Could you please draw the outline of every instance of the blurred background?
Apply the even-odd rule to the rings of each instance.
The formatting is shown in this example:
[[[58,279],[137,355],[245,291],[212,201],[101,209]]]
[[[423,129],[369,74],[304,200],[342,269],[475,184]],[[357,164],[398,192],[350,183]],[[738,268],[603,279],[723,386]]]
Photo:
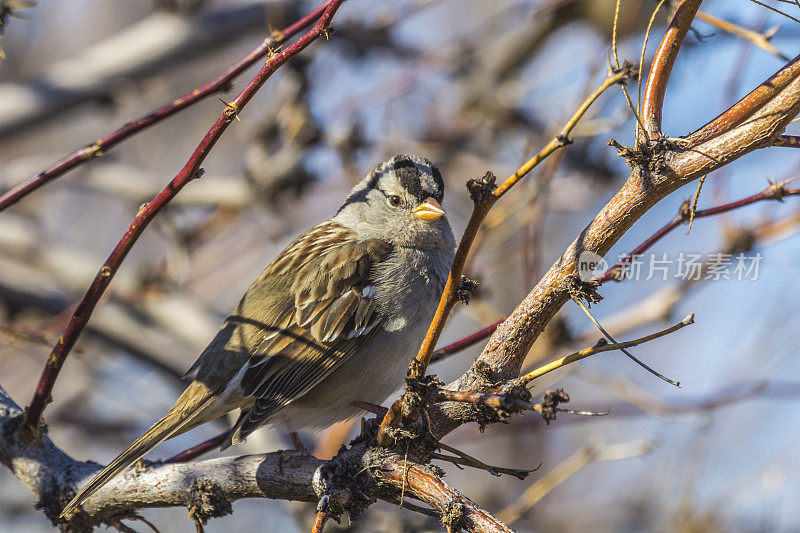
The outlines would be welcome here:
[[[46,418],[53,441],[77,459],[107,462],[159,417],[183,389],[179,380],[260,270],[297,234],[332,215],[351,186],[380,161],[399,152],[423,155],[439,164],[448,186],[444,204],[458,236],[472,207],[463,183],[490,170],[505,177],[549,140],[608,70],[614,2],[609,0],[388,1],[348,0],[334,19],[335,35],[312,46],[275,73],[206,159],[203,178],[189,184],[146,230],[111,285],[61,374]],[[571,395],[570,408],[610,413],[603,418],[562,414],[549,426],[532,413],[485,431],[465,425],[443,441],[496,466],[539,469],[523,481],[442,464],[450,483],[521,531],[797,531],[800,521],[797,441],[800,437],[800,302],[798,298],[800,198],[782,202],[765,202],[677,229],[653,248],[654,258],[670,260],[668,271],[603,286],[594,314],[620,340],[642,336],[696,312],[696,325],[635,349],[635,354],[683,385],[679,390],[658,380],[617,352],[600,354],[536,381],[534,393],[561,386]],[[0,68],[0,192],[30,177],[59,158],[211,79],[259,43],[270,28],[282,28],[317,6],[303,1],[104,0],[40,1],[4,22]],[[213,96],[156,125],[0,213],[0,383],[19,404],[28,403],[44,361],[80,297],[142,203],[151,199],[177,172],[225,105]],[[627,168],[607,140],[633,145],[634,118],[616,86],[601,98],[575,131],[575,143],[549,159],[493,209],[466,271],[481,284],[470,306],[458,306],[442,337],[445,345],[508,314],[627,177]],[[709,121],[781,67],[785,59],[698,18],[675,67],[664,108],[664,132],[676,138]],[[792,149],[774,148],[754,153],[708,177],[697,204],[700,209],[751,195],[800,171]],[[798,24],[748,0],[707,0],[701,9],[741,29],[768,36],[778,52],[793,58],[800,44]],[[313,506],[266,500],[236,501],[232,515],[209,522],[208,532],[238,530],[309,531]],[[535,345],[526,363],[530,367],[595,343],[599,334],[579,309],[569,303]],[[22,484],[0,468],[0,523],[4,531],[48,531],[52,527]],[[743,279],[681,279],[680,256],[739,252],[759,269]],[[344,518],[341,529],[388,532],[440,530],[438,522],[381,501],[351,527]],[[671,219],[697,189],[695,183],[665,199],[633,227],[606,258],[611,264]],[[638,63],[648,19],[657,1],[625,0],[619,18],[619,57]],[[165,458],[225,430],[224,419],[162,444],[149,458]],[[341,424],[322,434],[301,435],[319,457],[330,457],[359,424]],[[230,454],[256,453],[290,446],[287,435],[264,428]],[[164,533],[194,528],[185,508],[142,512]],[[431,368],[447,382],[461,374],[481,350],[480,344]],[[670,2],[654,22],[646,64],[662,35]],[[796,4],[772,1],[767,3],[798,17]],[[233,82],[233,95],[250,79],[257,66]]]

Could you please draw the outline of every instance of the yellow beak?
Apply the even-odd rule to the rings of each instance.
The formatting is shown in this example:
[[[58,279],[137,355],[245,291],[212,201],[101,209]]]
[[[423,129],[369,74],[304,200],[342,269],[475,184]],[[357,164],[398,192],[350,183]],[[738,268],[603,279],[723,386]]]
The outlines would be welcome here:
[[[432,221],[436,220],[445,214],[445,212],[437,201],[433,198],[428,198],[425,202],[416,207],[413,211],[414,215],[421,219],[428,221]]]

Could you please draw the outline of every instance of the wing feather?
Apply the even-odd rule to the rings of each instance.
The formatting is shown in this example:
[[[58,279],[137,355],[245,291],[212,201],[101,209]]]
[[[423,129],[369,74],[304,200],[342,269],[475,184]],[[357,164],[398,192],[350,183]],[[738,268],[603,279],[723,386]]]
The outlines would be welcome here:
[[[381,320],[376,301],[376,292],[371,276],[374,266],[388,257],[392,248],[387,242],[374,240],[358,241],[352,231],[336,223],[326,222],[312,229],[287,247],[286,251],[268,266],[262,277],[287,277],[292,300],[276,323],[279,327],[266,333],[248,363],[242,381],[243,394],[255,398],[252,407],[238,420],[234,442],[244,438],[278,411],[316,385],[360,347]]]

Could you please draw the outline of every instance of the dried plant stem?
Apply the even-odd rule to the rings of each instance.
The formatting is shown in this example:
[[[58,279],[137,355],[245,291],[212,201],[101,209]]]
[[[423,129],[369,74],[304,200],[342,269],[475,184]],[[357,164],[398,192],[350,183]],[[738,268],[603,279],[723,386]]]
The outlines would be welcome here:
[[[509,524],[514,522],[554,489],[574,474],[592,462],[618,460],[644,455],[653,449],[653,443],[641,441],[633,442],[600,447],[593,445],[589,445],[581,449],[557,466],[525,491],[515,503],[499,512],[497,518]]]
[[[703,11],[699,10],[696,17],[721,30],[741,37],[767,52],[785,61],[789,61],[789,58],[777,50],[774,45],[770,42],[771,33],[759,32],[747,29],[727,20],[716,17]]]
[[[128,122],[116,130],[105,135],[96,141],[66,156],[36,175],[0,196],[0,211],[14,204],[40,187],[56,179],[79,165],[102,155],[110,149],[131,136],[208,97],[227,89],[235,78],[260,59],[320,17],[330,2],[325,3],[282,31],[275,31],[258,46],[213,80],[137,119]]]
[[[606,343],[593,346],[555,360],[547,364],[535,369],[520,377],[517,382],[525,385],[542,376],[557,369],[596,354],[604,352],[630,348],[653,340],[664,336],[679,330],[686,326],[694,323],[694,314],[691,314],[680,322],[668,328],[634,340],[616,343]]]
[[[58,375],[71,349],[91,316],[92,312],[128,253],[146,227],[163,207],[188,183],[202,174],[200,166],[223,133],[238,114],[273,73],[290,58],[296,55],[322,35],[327,35],[328,27],[334,14],[344,0],[333,0],[313,28],[285,50],[272,54],[256,75],[227,107],[204,137],[180,172],[159,194],[141,208],[131,224],[94,279],[69,321],[48,359],[37,386],[32,400],[26,412],[25,426],[34,434],[38,433],[40,417],[50,400],[50,395]]]

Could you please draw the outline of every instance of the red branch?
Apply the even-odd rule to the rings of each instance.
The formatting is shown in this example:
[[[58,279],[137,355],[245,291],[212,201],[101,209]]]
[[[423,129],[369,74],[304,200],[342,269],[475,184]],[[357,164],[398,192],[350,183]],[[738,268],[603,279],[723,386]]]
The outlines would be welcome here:
[[[326,493],[320,500],[317,507],[317,512],[312,527],[312,533],[322,533],[326,522],[329,516],[329,502],[330,498]]]
[[[237,115],[273,73],[289,59],[299,53],[320,36],[327,33],[331,19],[344,0],[332,0],[327,6],[323,14],[313,28],[285,50],[271,55],[265,64],[247,85],[227,107],[204,137],[180,172],[154,199],[142,207],[127,230],[98,273],[72,316],[47,361],[26,414],[26,426],[36,433],[43,410],[50,400],[50,395],[59,372],[67,356],[90,317],[97,303],[135,242],[155,215],[188,183],[202,173],[200,166],[214,145]]]
[[[669,222],[624,257],[617,263],[597,278],[600,283],[604,283],[610,280],[620,281],[624,280],[624,268],[670,232],[689,220],[690,213],[689,202],[685,202],[676,216]],[[781,200],[787,196],[795,196],[800,195],[800,189],[787,189],[781,184],[772,184],[759,193],[730,203],[693,212],[693,218],[700,218],[712,216],[746,206],[764,200]]]
[[[431,356],[430,364],[444,359],[451,355],[466,349],[489,337],[505,319],[505,318],[485,327],[465,337],[434,351]]]
[[[212,450],[221,446],[228,436],[229,430],[222,433],[179,453],[164,461],[164,463],[178,463],[190,461]]]
[[[462,391],[457,391],[438,388],[432,391],[433,396],[432,400],[436,402],[445,402],[449,401],[478,404],[486,406],[496,410],[500,410],[510,412],[517,412],[523,410],[529,410],[533,409],[533,405],[511,394],[493,393],[485,393]]]
[[[33,177],[8,191],[0,197],[0,211],[14,204],[40,187],[61,176],[81,164],[100,156],[119,143],[146,128],[216,93],[227,90],[233,80],[245,70],[266,55],[277,46],[293,36],[320,17],[330,2],[326,2],[307,15],[282,31],[277,31],[224,72],[209,82],[190,92],[133,121],[128,122],[118,129],[102,137],[95,142],[84,147],[63,158]]]

